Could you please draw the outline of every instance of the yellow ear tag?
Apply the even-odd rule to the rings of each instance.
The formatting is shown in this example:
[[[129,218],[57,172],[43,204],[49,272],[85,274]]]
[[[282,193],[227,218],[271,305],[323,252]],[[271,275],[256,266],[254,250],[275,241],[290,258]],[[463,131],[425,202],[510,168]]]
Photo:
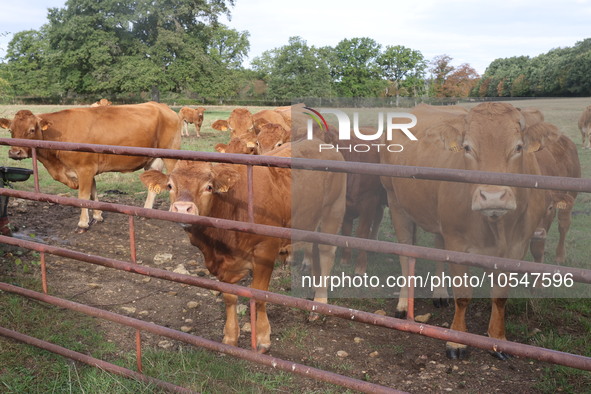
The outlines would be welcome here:
[[[460,146],[455,141],[451,143],[449,147],[449,150],[453,152],[460,152],[462,150]]]
[[[228,129],[228,127],[222,126],[221,129],[221,131],[227,131]]]
[[[556,206],[557,209],[561,209],[563,210],[567,208],[567,203],[565,201],[561,201],[557,203]]]
[[[153,192],[157,194],[159,194],[161,191],[161,187],[159,185],[155,185],[153,184],[149,186],[149,191]]]
[[[540,151],[541,146],[540,142],[534,142],[530,144],[527,150],[528,154],[529,153],[537,152],[539,149]]]
[[[224,186],[220,186],[216,191],[219,193],[224,193],[228,191],[229,189],[230,188],[226,185],[222,185]]]

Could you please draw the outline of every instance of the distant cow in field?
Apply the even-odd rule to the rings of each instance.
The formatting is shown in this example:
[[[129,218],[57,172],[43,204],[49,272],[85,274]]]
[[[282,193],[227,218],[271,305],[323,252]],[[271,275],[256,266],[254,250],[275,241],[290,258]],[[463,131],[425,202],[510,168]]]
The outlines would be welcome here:
[[[258,134],[262,125],[269,123],[274,123],[279,125],[286,130],[290,129],[283,116],[278,112],[271,110],[262,110],[253,115],[247,108],[235,108],[232,112],[227,120],[220,119],[215,121],[212,126],[215,130],[231,132],[231,138],[238,137],[247,133],[253,133]]]
[[[78,108],[37,115],[28,110],[18,111],[13,120],[0,118],[0,127],[10,129],[13,138],[66,142],[154,148],[180,149],[180,121],[176,113],[165,105],[153,102],[143,104]],[[147,157],[38,149],[38,157],[53,178],[73,189],[79,189],[78,198],[97,201],[95,175],[106,172],[130,172],[149,167],[162,169],[162,160]],[[9,158],[20,160],[31,157],[31,148],[12,146],[9,152]],[[88,209],[83,207],[78,226],[81,231],[90,227]],[[145,207],[152,208],[155,196],[155,192],[149,192]],[[93,210],[93,220],[103,221],[101,210]],[[172,159],[164,159],[167,170],[171,171],[176,161]]]
[[[414,244],[416,225],[442,238],[444,249],[455,251],[517,259],[524,257],[535,231],[546,212],[545,190],[489,185],[382,177],[382,182],[387,191],[391,216],[399,242]],[[543,148],[553,128],[545,123],[527,126],[523,115],[513,106],[503,103],[482,103],[473,108],[466,114],[448,113],[443,109],[420,105],[411,111],[417,116],[417,126],[411,129],[419,141],[411,142],[403,136],[395,135],[392,142],[404,145],[404,151],[395,154],[384,151],[380,154],[381,162],[405,165],[529,174],[541,174],[535,152]],[[509,288],[497,286],[491,290],[492,308],[487,335],[492,338],[505,339],[505,307]],[[454,287],[455,313],[450,329],[467,332],[466,309],[472,297],[472,287]],[[466,345],[448,342],[446,346],[448,358],[463,358],[467,356]],[[450,264],[452,276],[461,278],[468,273],[468,266]],[[495,350],[492,355],[505,360],[509,355]],[[401,256],[401,261],[406,263],[409,258]]]
[[[578,122],[578,126],[580,130],[582,137],[582,149],[591,149],[591,106],[588,106],[583,112],[580,117]]]
[[[111,103],[108,99],[103,98],[98,101],[90,105],[92,106],[89,107],[93,107],[106,106],[112,105],[112,101]]]
[[[206,109],[203,107],[198,107],[194,109],[186,106],[181,108],[179,112],[179,117],[183,122],[184,128],[183,126],[182,136],[189,136],[188,125],[190,123],[194,124],[196,131],[197,137],[201,137],[200,133],[200,129],[202,125],[204,117],[204,113]]]
[[[254,197],[254,223],[337,234],[340,228],[345,207],[345,174],[257,166],[253,168]],[[215,218],[248,221],[246,167],[242,165],[222,164],[203,162],[180,161],[168,176],[156,171],[148,171],[141,175],[142,182],[150,188],[157,186],[170,190],[171,211]],[[222,282],[237,283],[251,270],[253,276],[251,287],[267,291],[275,262],[280,252],[289,244],[290,240],[196,225],[191,225],[186,228],[192,244],[198,247],[204,255],[205,266]],[[236,313],[237,295],[223,294],[226,305],[226,318],[223,343],[236,346],[240,331]],[[265,352],[271,347],[270,330],[265,303],[257,301],[256,338],[258,351]],[[284,157],[298,156],[303,157],[318,157],[318,141],[306,141],[296,144],[286,144],[269,154],[273,156]],[[313,275],[329,275],[333,265],[336,246],[319,245],[319,267],[314,268]],[[327,288],[316,288],[315,301],[327,302]],[[323,155],[324,159],[342,160],[342,156],[337,153]],[[297,177],[298,187],[291,188]]]
[[[571,224],[571,215],[577,193],[572,191],[548,191],[546,193],[546,214],[539,225],[531,242],[530,249],[535,262],[543,262],[546,236],[555,218],[558,217],[559,240],[556,249],[555,261],[562,265],[566,259],[566,248],[565,244],[566,236]],[[576,144],[552,125],[547,125],[551,132],[544,149],[535,153],[542,175],[581,178],[581,169]]]

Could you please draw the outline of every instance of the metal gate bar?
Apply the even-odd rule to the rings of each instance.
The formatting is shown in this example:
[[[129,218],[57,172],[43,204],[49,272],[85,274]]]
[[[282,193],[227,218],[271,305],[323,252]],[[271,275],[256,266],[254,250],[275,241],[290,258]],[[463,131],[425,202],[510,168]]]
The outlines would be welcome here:
[[[437,261],[450,262],[483,268],[512,272],[535,272],[565,275],[570,274],[575,282],[591,284],[591,269],[544,264],[528,261],[451,251],[385,241],[373,240],[286,228],[221,219],[202,216],[198,216],[110,203],[85,200],[70,197],[66,197],[0,188],[0,195],[59,204],[121,213],[125,214],[188,224],[196,224],[236,231],[254,233],[297,241],[315,242],[364,250],[371,252],[394,254]]]
[[[390,388],[355,379],[341,375],[273,357],[237,347],[213,341],[197,336],[185,333],[137,319],[81,304],[0,282],[0,289],[13,293],[99,318],[104,319],[158,335],[185,342],[195,346],[202,347],[212,351],[220,352],[268,366],[284,371],[296,373],[302,376],[315,379],[368,393],[402,393]]]
[[[345,319],[424,335],[438,339],[460,343],[484,349],[510,353],[522,357],[526,357],[548,362],[591,371],[591,358],[552,350],[519,343],[501,340],[410,321],[356,310],[307,300],[207,279],[180,274],[164,270],[116,260],[104,257],[91,255],[66,249],[8,237],[0,236],[0,242],[6,243],[73,259],[144,275],[210,289],[272,303],[339,317]]]
[[[194,391],[142,374],[93,357],[79,353],[63,347],[20,333],[14,331],[0,326],[0,335],[31,345],[89,365],[123,377],[132,378],[141,382],[150,383],[167,390],[171,392],[188,393],[194,393]]]

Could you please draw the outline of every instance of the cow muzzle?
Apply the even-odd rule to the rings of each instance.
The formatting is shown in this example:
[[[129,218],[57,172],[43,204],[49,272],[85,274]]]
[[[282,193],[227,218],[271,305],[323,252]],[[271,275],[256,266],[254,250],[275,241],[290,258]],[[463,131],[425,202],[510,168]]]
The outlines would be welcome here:
[[[170,210],[171,212],[175,212],[188,214],[193,215],[198,215],[198,209],[196,205],[192,202],[184,201],[176,201],[171,205]]]
[[[477,211],[490,218],[497,218],[502,216],[508,212],[516,209],[516,201],[515,196],[511,188],[503,186],[480,186],[474,191],[472,202],[472,210]]]
[[[17,147],[13,147],[9,150],[8,154],[9,158],[16,160],[20,160],[25,159],[30,157],[30,150],[26,150],[23,148]]]

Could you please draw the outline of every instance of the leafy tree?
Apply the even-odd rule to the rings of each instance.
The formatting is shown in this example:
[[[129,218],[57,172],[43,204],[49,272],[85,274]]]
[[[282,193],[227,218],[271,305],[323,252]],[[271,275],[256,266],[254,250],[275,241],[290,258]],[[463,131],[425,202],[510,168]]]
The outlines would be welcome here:
[[[335,90],[337,95],[343,97],[367,97],[376,96],[386,87],[386,82],[382,79],[381,70],[377,61],[380,54],[381,45],[371,38],[364,37],[360,38],[344,39],[338,43],[329,56],[331,74],[334,80]]]
[[[253,60],[254,67],[266,80],[268,84],[268,96],[275,98],[327,97],[331,95],[331,80],[329,68],[321,53],[314,47],[309,47],[301,37],[290,37],[287,45],[265,53],[259,58]]]
[[[468,97],[471,91],[472,91],[480,77],[476,70],[468,64],[464,63],[456,68],[448,75],[443,84],[441,92],[444,97]]]
[[[114,0],[69,0],[63,9],[54,8],[49,11],[48,37],[50,48],[57,53],[55,66],[59,71],[65,89],[83,93],[108,92],[114,93],[127,89],[152,90],[153,98],[157,100],[160,90],[175,91],[186,87],[188,82],[205,78],[203,69],[213,72],[227,69],[226,64],[220,66],[211,58],[217,56],[220,62],[231,57],[234,62],[249,48],[243,44],[248,37],[242,34],[233,35],[233,31],[224,28],[222,33],[216,31],[218,17],[222,14],[229,14],[228,6],[233,5],[234,0],[173,0],[162,2],[155,2],[151,0],[124,1]],[[238,47],[233,54],[230,48],[233,43]],[[220,43],[227,37],[226,46]]]
[[[398,98],[403,88],[407,95],[416,95],[418,86],[424,77],[426,66],[426,62],[421,52],[402,46],[399,45],[395,46],[387,46],[385,50],[377,58],[377,62],[381,69],[381,75],[390,83],[386,90],[386,96],[390,96],[394,95]],[[405,79],[407,83],[403,85]]]
[[[10,83],[12,90],[15,95],[22,95],[45,96],[56,94],[59,90],[53,70],[50,63],[51,55],[43,31],[28,30],[16,33],[8,45],[7,49],[6,58],[7,62],[2,70],[3,78]]]
[[[448,55],[444,54],[435,57],[431,62],[431,67],[429,70],[433,76],[433,84],[434,94],[438,97],[444,96],[444,84],[447,77],[455,68],[451,65],[452,58]]]

